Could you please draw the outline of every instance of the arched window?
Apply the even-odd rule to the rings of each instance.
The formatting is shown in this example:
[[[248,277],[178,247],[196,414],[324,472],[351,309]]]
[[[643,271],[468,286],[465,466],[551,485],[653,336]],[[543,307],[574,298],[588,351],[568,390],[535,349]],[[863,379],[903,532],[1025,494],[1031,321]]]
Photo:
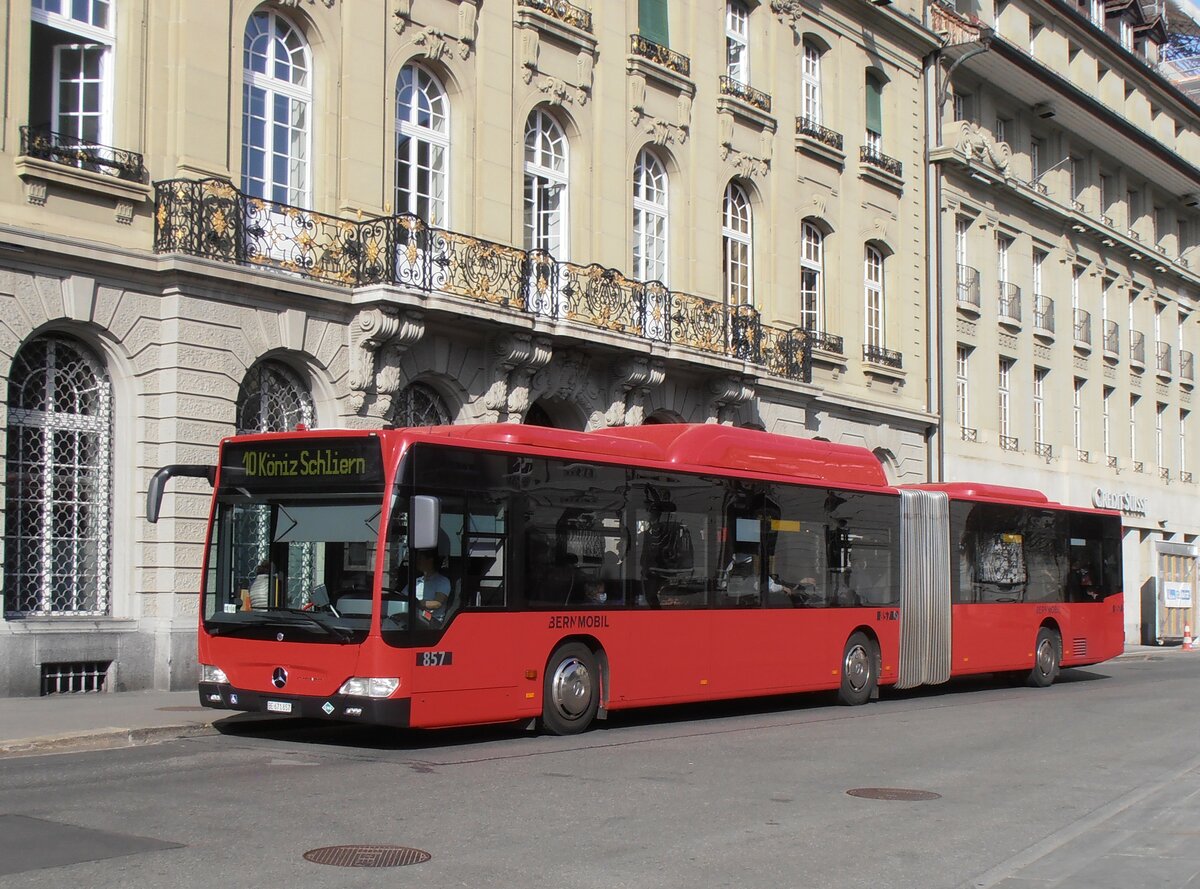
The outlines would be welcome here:
[[[300,33],[283,15],[262,8],[250,17],[244,35],[243,72],[242,189],[251,196],[301,206],[309,205],[311,191],[309,177],[312,93],[311,60],[308,46]]]
[[[803,45],[802,74],[802,115],[809,124],[816,126],[822,125],[821,80],[821,49],[814,41],[806,40]]]
[[[544,250],[556,259],[565,260],[568,255],[568,196],[569,154],[566,136],[558,122],[542,109],[535,109],[529,116],[526,124],[524,146],[524,225],[526,250]]]
[[[404,388],[396,398],[393,409],[392,422],[395,426],[408,427],[449,425],[453,422],[450,413],[443,400],[433,388],[426,383],[414,382]]]
[[[633,249],[634,277],[640,281],[657,281],[668,284],[668,179],[665,166],[650,149],[643,149],[638,156],[634,169],[633,220]]]
[[[880,349],[885,346],[884,327],[884,300],[883,255],[877,248],[867,245],[865,255],[864,284],[864,310],[865,320],[864,343],[869,349]]]
[[[110,576],[112,431],[112,396],[110,380],[102,363],[79,342],[62,336],[43,336],[29,342],[16,354],[9,377],[5,514],[4,610],[21,614],[58,615],[104,615],[110,612],[111,580]]]
[[[806,221],[802,227],[801,273],[800,288],[800,322],[803,329],[814,331],[821,331],[823,322],[823,233],[814,223]]]
[[[753,305],[752,280],[752,234],[750,201],[743,187],[732,180],[727,187],[723,203],[722,234],[723,254],[724,295],[727,306]]]
[[[402,69],[397,80],[396,121],[396,161],[395,208],[398,213],[414,213],[430,225],[443,227],[448,224],[449,108],[445,91],[439,80],[423,67],[411,63]]]
[[[237,433],[241,433],[291,430],[298,424],[313,425],[315,414],[313,399],[304,381],[288,367],[277,361],[263,361],[256,364],[247,372],[239,391],[237,405]]]
[[[33,128],[51,130],[67,140],[77,140],[87,145],[111,143],[111,123],[114,35],[114,4],[108,0],[33,0],[31,12],[32,23],[29,122]]]

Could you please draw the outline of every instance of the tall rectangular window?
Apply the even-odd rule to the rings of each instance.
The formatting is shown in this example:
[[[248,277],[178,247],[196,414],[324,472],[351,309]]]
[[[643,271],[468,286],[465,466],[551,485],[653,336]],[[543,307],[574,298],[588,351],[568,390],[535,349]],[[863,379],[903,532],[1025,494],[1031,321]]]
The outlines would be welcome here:
[[[67,3],[60,0],[33,0],[32,11],[29,125],[87,144],[111,142],[114,34],[112,9],[109,0]]]
[[[998,375],[998,391],[999,395],[998,406],[998,417],[1000,436],[1005,437],[1011,437],[1010,410],[1011,378],[1011,371],[1013,363],[1012,359],[1003,358],[999,359]]]
[[[725,24],[726,32],[727,62],[727,73],[730,78],[741,83],[748,84],[750,80],[749,31],[749,10],[744,0],[728,0],[726,8]]]
[[[1166,403],[1156,403],[1155,431],[1155,454],[1156,464],[1161,468],[1165,465],[1164,461],[1165,457],[1164,440],[1164,418],[1167,408]]]
[[[1045,295],[1045,291],[1043,288],[1043,274],[1045,262],[1048,258],[1048,254],[1044,251],[1035,249],[1033,253],[1032,270],[1032,280],[1034,293],[1038,295]]]
[[[809,122],[815,125],[820,125],[822,120],[821,97],[821,53],[818,47],[810,41],[805,41],[803,48],[802,80],[803,90],[803,117]]]
[[[1187,471],[1188,464],[1187,455],[1187,429],[1190,412],[1181,408],[1179,415],[1178,464],[1178,468],[1181,473]]]
[[[1115,390],[1111,387],[1103,387],[1102,419],[1103,448],[1105,456],[1112,456],[1113,452],[1111,440],[1111,397]]]
[[[1009,257],[1011,248],[1014,240],[1006,235],[1001,234],[996,236],[998,281],[1002,284],[1008,283],[1010,280]]]
[[[1047,369],[1038,367],[1034,369],[1033,382],[1033,435],[1036,443],[1046,443],[1045,426],[1045,407],[1044,403],[1046,378],[1048,373]]]
[[[641,37],[665,47],[669,46],[668,15],[668,0],[638,0],[638,11],[639,17],[638,28]]]
[[[1082,410],[1083,406],[1083,395],[1085,380],[1078,378],[1074,378],[1073,391],[1073,443],[1076,450],[1081,450],[1083,446]]]
[[[956,390],[957,416],[960,427],[965,430],[969,427],[970,418],[969,409],[969,348],[958,345],[956,355]]]
[[[866,145],[870,151],[877,154],[882,153],[882,82],[872,73],[868,72],[866,76]]]
[[[1034,137],[1030,141],[1030,146],[1031,182],[1036,183],[1040,178],[1042,174],[1042,165],[1043,143],[1041,139]]]
[[[1081,192],[1085,185],[1085,169],[1083,160],[1076,157],[1072,157],[1069,162],[1070,188],[1070,193],[1072,200],[1077,202],[1081,200]]]
[[[873,246],[868,246],[866,250],[864,274],[864,306],[865,322],[864,341],[867,346],[873,348],[882,348],[884,344],[884,296],[883,257],[881,252]]]
[[[1129,444],[1130,458],[1132,462],[1136,462],[1138,454],[1137,445],[1136,423],[1137,415],[1137,405],[1140,397],[1136,395],[1131,395],[1129,405]]]

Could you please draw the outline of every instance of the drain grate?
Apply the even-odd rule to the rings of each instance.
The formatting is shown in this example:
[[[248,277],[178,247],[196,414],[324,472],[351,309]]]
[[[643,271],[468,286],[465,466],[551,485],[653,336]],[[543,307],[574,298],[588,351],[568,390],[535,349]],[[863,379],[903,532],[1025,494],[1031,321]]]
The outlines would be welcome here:
[[[378,845],[341,845],[319,848],[307,851],[302,855],[306,860],[318,864],[345,867],[360,867],[379,868],[405,866],[424,863],[431,859],[431,854],[422,850],[400,846]]]
[[[867,788],[857,788],[846,791],[848,795],[862,798],[899,801],[927,801],[941,798],[940,794],[934,792],[914,789],[869,787]]]

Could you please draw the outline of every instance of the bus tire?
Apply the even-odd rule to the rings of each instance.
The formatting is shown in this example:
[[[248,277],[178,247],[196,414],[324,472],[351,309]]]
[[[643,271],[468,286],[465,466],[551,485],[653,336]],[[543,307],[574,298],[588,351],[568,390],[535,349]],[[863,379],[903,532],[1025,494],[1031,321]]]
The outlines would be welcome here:
[[[1039,628],[1035,648],[1035,660],[1026,680],[1026,684],[1032,687],[1044,688],[1053,684],[1059,674],[1062,654],[1061,636],[1056,631],[1046,627]]]
[[[843,705],[852,706],[867,703],[875,693],[878,680],[878,654],[875,644],[865,633],[858,631],[850,636],[844,649],[841,665],[841,682],[838,694],[838,702]]]
[[[584,644],[572,641],[556,649],[548,662],[544,678],[542,724],[545,730],[557,735],[579,734],[589,728],[598,710],[601,690],[598,664],[594,653]]]

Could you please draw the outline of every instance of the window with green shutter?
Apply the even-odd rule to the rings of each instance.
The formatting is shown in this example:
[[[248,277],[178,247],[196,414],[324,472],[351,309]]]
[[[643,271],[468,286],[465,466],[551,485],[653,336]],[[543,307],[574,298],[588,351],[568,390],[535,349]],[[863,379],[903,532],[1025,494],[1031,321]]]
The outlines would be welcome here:
[[[639,34],[644,38],[665,47],[669,47],[668,14],[668,7],[667,0],[639,0]]]
[[[868,133],[878,136],[882,136],[882,84],[876,75],[869,72],[866,76],[866,128]]]

